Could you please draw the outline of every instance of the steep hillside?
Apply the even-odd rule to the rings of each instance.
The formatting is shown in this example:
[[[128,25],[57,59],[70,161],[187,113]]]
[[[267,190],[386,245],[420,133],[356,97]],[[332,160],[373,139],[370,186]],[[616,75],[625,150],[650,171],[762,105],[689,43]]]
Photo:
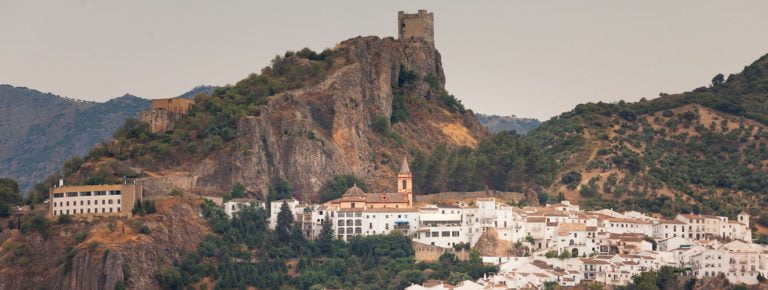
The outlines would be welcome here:
[[[491,133],[495,133],[505,131],[513,131],[519,134],[525,134],[529,131],[534,129],[542,123],[539,120],[531,118],[522,118],[514,116],[503,116],[493,115],[477,114],[480,123],[487,128]]]
[[[438,145],[474,147],[487,134],[474,115],[443,89],[445,78],[438,51],[428,43],[419,41],[402,41],[389,38],[359,37],[342,42],[332,49],[317,53],[307,49],[278,56],[270,66],[234,85],[216,89],[211,95],[198,95],[193,111],[173,131],[152,135],[139,123],[129,122],[117,133],[115,141],[105,146],[99,146],[68,179],[69,183],[86,183],[95,176],[101,181],[118,178],[123,175],[146,176],[143,180],[149,194],[165,194],[175,187],[202,194],[224,194],[236,183],[243,184],[247,191],[257,196],[265,196],[278,181],[287,181],[298,197],[312,199],[322,184],[338,175],[351,174],[366,180],[373,190],[392,190],[392,178],[401,158],[409,152],[430,152]]]
[[[552,194],[563,193],[567,198],[593,205],[603,203],[601,199],[622,200],[624,203],[610,203],[609,206],[657,211],[669,215],[678,210],[733,215],[743,207],[751,207],[753,215],[768,204],[764,191],[768,186],[768,134],[766,128],[768,114],[768,57],[762,57],[739,74],[729,76],[726,81],[721,75],[715,77],[711,87],[674,95],[662,94],[660,98],[632,103],[621,102],[617,104],[594,103],[579,105],[573,110],[546,122],[529,134],[558,159],[561,165],[559,181],[551,187]]]
[[[4,229],[0,234],[0,287],[4,289],[127,289],[159,289],[156,276],[160,269],[183,258],[187,253],[195,251],[204,237],[212,233],[210,226],[201,216],[198,202],[175,197],[155,200],[156,214],[144,216],[136,215],[131,219],[108,218],[96,218],[92,220],[58,221],[49,221],[39,216],[25,216],[22,220],[21,230],[16,229],[16,217],[9,221],[12,229]]]
[[[75,155],[83,155],[96,144],[108,139],[126,118],[133,116],[148,106],[149,101],[130,95],[126,95],[103,103],[87,102],[64,98],[54,95],[25,88],[0,85],[0,165],[0,176],[10,177],[19,181],[22,191],[26,191],[30,186],[49,175],[62,165],[65,160]]]

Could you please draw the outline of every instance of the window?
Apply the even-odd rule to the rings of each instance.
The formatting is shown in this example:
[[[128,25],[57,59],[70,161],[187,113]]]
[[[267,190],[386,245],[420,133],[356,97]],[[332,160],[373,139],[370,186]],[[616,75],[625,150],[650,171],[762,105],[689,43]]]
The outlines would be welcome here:
[[[355,206],[355,203],[351,203],[351,208],[355,208],[356,204]]]
[[[460,233],[459,231],[453,231],[452,234],[453,237],[458,237]]]
[[[108,202],[108,204],[111,204],[109,205],[113,204],[113,200],[110,199]],[[234,210],[234,205],[233,208]]]
[[[61,198],[63,197],[63,193],[55,193],[53,194],[54,198]]]
[[[110,191],[110,195],[121,195],[121,191],[119,190],[113,190],[115,191]]]
[[[407,189],[407,182],[408,181],[404,180],[402,182],[402,189]]]
[[[89,199],[87,202],[87,205],[91,205],[91,201]]]
[[[92,192],[88,191],[90,192],[80,192],[80,194],[78,195],[83,196],[91,196],[92,194]]]
[[[79,194],[76,192],[68,192],[66,193],[67,197],[75,197]]]
[[[450,232],[448,231],[444,231],[441,233],[442,237],[448,237],[450,236]]]
[[[340,219],[340,221],[339,219],[337,225],[340,226],[344,226],[344,221]]]
[[[106,191],[96,191],[95,190],[94,195],[98,196],[102,196],[106,195]]]

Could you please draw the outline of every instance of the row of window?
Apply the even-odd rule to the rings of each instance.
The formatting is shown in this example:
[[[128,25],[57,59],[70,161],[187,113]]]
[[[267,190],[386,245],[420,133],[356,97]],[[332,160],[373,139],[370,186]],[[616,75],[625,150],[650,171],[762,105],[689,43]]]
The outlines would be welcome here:
[[[444,231],[440,232],[426,232],[426,237],[452,237],[457,237],[461,234],[460,233],[459,231]]]
[[[338,215],[338,217],[362,217],[362,212],[339,212]],[[331,212],[331,217],[333,217],[333,212]]]
[[[337,225],[338,226],[345,226],[345,223],[346,225],[347,226],[353,226],[353,220],[346,220],[346,223],[345,222],[344,220],[338,220]],[[362,220],[361,220],[357,219],[359,220],[354,220],[354,226],[362,226]]]
[[[62,202],[64,201],[60,202],[53,202],[53,206],[55,207],[66,206],[70,206],[70,201]],[[91,200],[80,200],[79,204],[80,206],[91,205]],[[113,204],[113,200],[112,199],[106,200],[108,199],[103,199],[105,200],[101,200],[101,204],[104,205],[109,204]],[[76,206],[78,205],[77,201],[72,201],[71,204],[72,206]],[[116,203],[117,204],[121,204],[121,200],[119,199],[115,199]],[[94,200],[94,205],[98,205],[99,204],[99,200]]]
[[[66,193],[66,197],[76,197],[81,196],[79,197],[90,196],[96,196],[117,195],[121,195],[121,191],[119,190],[114,190],[112,191],[103,191],[81,192],[68,192]],[[54,193],[53,196],[55,198],[63,198],[65,195],[65,193]]]
[[[343,228],[338,228],[338,234],[341,235],[345,233],[346,231],[346,234],[353,234],[353,233],[358,235],[362,233],[362,228],[358,227],[354,228],[354,231],[353,228],[346,228],[346,230]]]
[[[69,210],[70,209],[64,210],[54,210],[53,213],[54,215],[71,214],[80,214],[101,213],[110,213],[117,212],[117,213],[121,212],[121,208],[119,207],[114,208],[110,207],[111,208],[101,208],[100,212],[98,207],[92,210],[90,208],[86,209],[79,209],[79,212],[77,209]]]

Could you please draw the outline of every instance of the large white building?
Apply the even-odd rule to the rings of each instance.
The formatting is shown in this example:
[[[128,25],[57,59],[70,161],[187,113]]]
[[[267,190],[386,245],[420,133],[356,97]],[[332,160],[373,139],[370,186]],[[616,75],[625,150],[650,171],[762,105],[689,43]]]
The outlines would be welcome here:
[[[48,216],[70,215],[77,216],[117,216],[130,217],[135,204],[142,196],[142,186],[138,184],[132,183],[108,185],[87,185],[65,186],[61,180],[58,187],[51,188],[48,201],[49,207]]]

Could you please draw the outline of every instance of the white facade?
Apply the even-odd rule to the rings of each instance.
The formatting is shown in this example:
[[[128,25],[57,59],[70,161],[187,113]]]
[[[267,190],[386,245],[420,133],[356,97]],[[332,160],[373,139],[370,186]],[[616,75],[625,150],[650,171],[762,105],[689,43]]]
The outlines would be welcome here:
[[[229,218],[232,218],[236,212],[238,212],[242,207],[250,205],[256,207],[265,208],[264,203],[260,201],[253,199],[233,199],[223,203],[222,205],[226,214],[227,214]]]

